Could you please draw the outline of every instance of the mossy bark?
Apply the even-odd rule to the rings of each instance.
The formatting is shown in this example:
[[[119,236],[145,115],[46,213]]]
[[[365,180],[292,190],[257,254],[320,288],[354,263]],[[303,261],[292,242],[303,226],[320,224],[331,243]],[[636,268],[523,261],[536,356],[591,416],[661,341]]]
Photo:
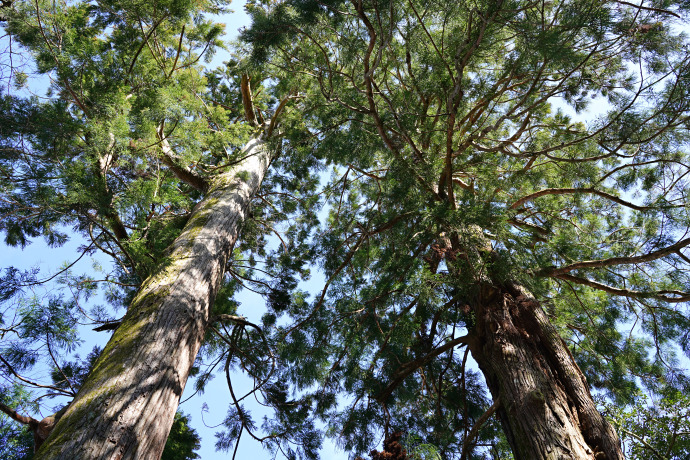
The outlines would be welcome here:
[[[596,409],[585,378],[567,347],[537,301],[522,287],[515,285],[502,286],[486,281],[479,286],[474,308],[476,321],[469,347],[485,377],[494,399],[501,398],[497,414],[517,460],[593,460],[623,460],[619,439],[613,428]]]
[[[270,162],[270,156],[263,133],[254,137],[245,148],[242,162],[212,181],[207,197],[196,206],[188,223],[170,248],[169,255],[154,275],[145,281],[119,327],[114,333],[84,384],[34,459],[129,459],[144,460],[160,458],[183,390],[208,325],[210,310],[220,286],[227,260],[249,209],[251,199],[259,188]]]

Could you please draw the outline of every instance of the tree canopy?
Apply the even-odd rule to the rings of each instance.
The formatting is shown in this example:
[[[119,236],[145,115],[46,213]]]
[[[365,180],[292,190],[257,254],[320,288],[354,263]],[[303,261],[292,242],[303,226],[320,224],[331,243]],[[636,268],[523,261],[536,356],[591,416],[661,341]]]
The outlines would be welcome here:
[[[317,458],[323,437],[331,437],[354,456],[395,444],[413,458],[681,458],[689,454],[688,413],[678,409],[689,395],[690,311],[688,180],[690,161],[690,53],[685,2],[549,1],[284,0],[247,2],[252,24],[242,32],[240,44],[224,45],[213,15],[224,11],[224,2],[15,2],[6,8],[5,31],[32,56],[37,72],[51,77],[48,98],[23,97],[6,89],[0,113],[0,224],[6,244],[23,246],[39,236],[55,247],[77,233],[85,242],[81,254],[104,253],[114,262],[101,276],[74,274],[68,267],[56,278],[66,291],[41,299],[29,296],[27,287],[48,282],[43,274],[7,267],[0,281],[0,300],[5,305],[0,353],[5,374],[18,380],[48,352],[54,379],[48,391],[78,395],[69,378],[83,371],[65,361],[78,337],[77,326],[86,322],[116,331],[77,397],[39,454],[52,459],[74,421],[98,409],[98,385],[114,388],[104,400],[121,399],[122,411],[163,397],[134,378],[146,376],[146,363],[174,348],[177,361],[160,361],[161,387],[171,388],[165,416],[169,424],[189,373],[200,390],[214,372],[224,373],[233,399],[216,447],[234,452],[244,433],[285,457]],[[141,425],[131,422],[132,440],[112,440],[126,454],[160,456],[161,440],[136,442]],[[235,297],[242,289],[258,291],[267,301],[260,320],[247,320]],[[232,372],[246,372],[256,383],[248,396],[235,393]],[[251,419],[250,394],[273,411],[260,425]],[[114,308],[83,308],[100,291]],[[230,53],[221,67],[207,66],[214,52]],[[113,372],[132,363],[143,367],[115,380]],[[323,276],[324,282],[304,287],[313,270]]]

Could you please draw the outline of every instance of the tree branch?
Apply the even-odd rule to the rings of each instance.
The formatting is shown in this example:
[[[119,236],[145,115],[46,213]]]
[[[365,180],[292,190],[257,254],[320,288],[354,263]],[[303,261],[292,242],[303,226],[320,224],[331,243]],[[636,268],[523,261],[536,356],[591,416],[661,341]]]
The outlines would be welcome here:
[[[512,204],[508,209],[515,209],[517,208],[526,202],[542,196],[549,195],[571,194],[586,193],[593,194],[638,211],[645,211],[647,210],[658,209],[658,207],[652,206],[640,206],[630,202],[628,202],[614,195],[598,190],[591,188],[552,188],[541,190],[523,197]],[[682,207],[685,205],[670,205],[670,207]]]
[[[396,387],[400,385],[408,376],[421,367],[425,365],[436,357],[442,354],[460,344],[468,344],[468,336],[463,336],[454,339],[435,349],[427,354],[407,363],[403,364],[397,372],[393,375],[393,379],[386,388],[379,392],[374,398],[377,402],[384,403],[392,393]]]
[[[578,284],[583,285],[612,294],[631,298],[644,299],[656,299],[671,303],[677,303],[690,301],[690,293],[686,293],[678,291],[669,291],[647,292],[616,288],[584,278],[574,276],[566,274],[562,274],[554,277],[560,279]],[[665,294],[673,294],[678,297],[670,297]]]
[[[181,51],[182,45],[185,29],[185,25],[183,25],[181,30],[176,56],[172,67],[170,72],[168,76],[168,78],[172,77],[172,75],[176,69],[177,64]]]
[[[300,98],[300,96],[296,96],[290,95],[281,100],[275,112],[271,118],[269,125],[267,129],[267,136],[270,137],[277,123],[278,118],[279,114],[283,111],[287,103],[291,99],[296,98]]]
[[[668,10],[651,7],[634,4],[626,1],[620,0],[613,0],[617,3],[628,6],[638,9],[644,10],[651,11],[663,14],[668,14],[676,17],[680,19],[682,17],[678,14]]]
[[[95,331],[99,331],[97,332],[104,331],[113,330],[117,329],[120,325],[122,321],[120,320],[116,321],[106,322],[100,326],[92,329]]]
[[[630,436],[638,440],[644,447],[648,449],[660,460],[667,458],[666,456],[662,456],[657,450],[643,439],[643,438],[636,434],[622,427],[619,427],[620,430]]]
[[[23,382],[38,388],[44,388],[52,390],[66,396],[74,397],[74,394],[52,385],[43,385],[35,382],[23,377],[15,371],[13,367],[0,355],[0,361],[8,368],[9,372],[13,375],[19,380]]]
[[[369,44],[362,61],[364,73],[363,75],[365,86],[365,95],[369,108],[368,112],[372,117],[377,131],[385,145],[396,157],[400,161],[407,166],[407,168],[421,186],[431,193],[437,201],[444,201],[440,194],[440,190],[436,190],[404,159],[395,143],[388,134],[378,109],[374,96],[374,89],[373,74],[379,62],[376,58],[372,64],[371,57],[375,47],[378,36],[375,29],[366,14],[361,2],[356,0],[350,0],[353,6],[367,29],[369,37]]]
[[[7,415],[14,420],[22,424],[26,425],[30,425],[34,424],[37,425],[39,421],[31,417],[22,415],[18,413],[13,409],[9,407],[4,404],[0,403],[0,411],[4,412]]]
[[[674,253],[678,254],[680,249],[690,245],[690,237],[672,245],[644,255],[627,257],[614,257],[606,259],[594,260],[578,262],[558,268],[550,268],[539,271],[536,276],[553,277],[557,277],[575,270],[582,269],[599,268],[617,265],[624,265],[641,263],[653,261]]]
[[[527,228],[534,231],[539,234],[545,236],[549,234],[549,232],[546,228],[524,221],[520,219],[510,219],[506,222],[515,227],[522,228]]]
[[[205,178],[182,166],[178,165],[178,159],[168,141],[164,131],[164,122],[161,122],[157,130],[157,136],[160,142],[161,150],[163,154],[162,160],[165,165],[174,173],[177,178],[201,192],[204,193],[209,189],[209,183]]]
[[[103,156],[99,154],[98,161],[98,166],[97,173],[103,183],[103,189],[109,198],[109,204],[104,213],[111,227],[114,234],[118,241],[127,241],[129,238],[127,231],[114,205],[114,197],[109,189],[107,179],[107,174],[110,167],[117,159],[118,155],[115,149],[116,143],[114,134],[111,131],[109,134],[110,140],[107,151]]]
[[[259,124],[256,117],[255,109],[253,101],[253,96],[251,91],[250,80],[247,74],[243,74],[241,78],[241,82],[240,87],[244,111],[246,120],[253,126],[258,126]]]
[[[473,426],[465,438],[462,449],[460,460],[466,460],[470,445],[474,439],[477,435],[480,429],[488,420],[495,412],[500,404],[500,397],[497,397],[493,403],[479,418]]]
[[[153,33],[157,28],[168,16],[168,14],[164,14],[157,22],[155,22],[147,33],[138,49],[137,50],[132,60],[127,73],[129,75],[131,74],[134,66],[143,48],[148,42],[149,39]]]
[[[261,328],[255,324],[250,322],[244,317],[235,315],[225,314],[215,315],[211,320],[211,323],[217,322],[233,322],[237,324],[247,325],[252,327],[256,329],[260,332],[262,332]]]

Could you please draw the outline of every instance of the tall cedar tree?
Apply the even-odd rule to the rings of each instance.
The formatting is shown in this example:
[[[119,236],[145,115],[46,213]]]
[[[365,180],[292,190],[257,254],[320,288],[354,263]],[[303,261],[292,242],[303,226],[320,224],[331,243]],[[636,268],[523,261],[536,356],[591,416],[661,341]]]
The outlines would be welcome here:
[[[331,424],[347,447],[367,452],[381,427],[389,434],[400,430],[421,435],[411,450],[421,452],[433,443],[444,458],[474,458],[481,446],[500,451],[500,440],[491,419],[496,412],[516,458],[621,458],[616,434],[597,412],[584,377],[620,405],[632,401],[638,385],[688,394],[685,376],[675,368],[674,345],[687,349],[685,218],[688,71],[684,38],[674,36],[682,6],[635,6],[628,2],[292,2],[249,3],[256,24],[244,37],[253,43],[256,61],[268,61],[278,100],[251,90],[249,78],[221,71],[201,75],[200,60],[214,50],[221,28],[203,19],[202,12],[219,12],[219,2],[13,3],[7,29],[34,55],[39,72],[51,74],[52,102],[4,97],[0,139],[2,223],[8,244],[22,245],[41,234],[53,245],[62,244],[67,224],[89,242],[83,250],[109,253],[120,264],[110,298],[130,306],[92,373],[38,456],[158,458],[174,411],[204,335],[226,370],[239,358],[263,385],[264,400],[278,410],[263,439],[237,397],[217,446],[230,448],[245,430],[260,440],[286,438],[303,448],[296,454],[314,459],[320,438],[312,414]],[[285,275],[268,287],[268,312],[260,329],[234,314],[235,303],[226,301],[242,274],[232,272],[230,248],[271,158],[275,167],[287,167],[272,179],[278,215],[298,211],[301,228],[280,236],[289,252],[275,258],[275,273]],[[15,375],[30,366],[38,346],[50,350],[73,342],[77,303],[51,297],[2,329],[22,339],[3,348],[3,370]],[[305,228],[314,223],[310,147],[344,173],[326,187],[333,210],[310,251]],[[311,305],[295,287],[301,262],[319,252],[327,278],[326,287]],[[276,136],[275,116],[294,95],[303,102],[292,123],[309,125],[285,134],[289,166],[265,142]],[[1,301],[38,281],[35,273],[7,270],[0,284]],[[584,110],[592,100],[606,104],[597,120],[585,124],[553,109],[553,102]],[[483,397],[479,375],[467,368],[470,351],[482,370],[494,404]],[[97,283],[91,278],[71,278],[72,286],[88,293]],[[262,230],[245,226],[260,247]],[[277,322],[287,312],[295,323]],[[265,123],[257,106],[273,117]],[[236,324],[226,335],[223,321]]]
[[[631,403],[638,386],[688,394],[689,385],[674,353],[690,351],[688,318],[690,221],[688,202],[690,103],[690,49],[683,33],[686,2],[550,1],[285,0],[252,3],[253,26],[242,34],[253,46],[254,57],[300,77],[309,108],[311,129],[322,139],[317,153],[339,167],[332,186],[331,214],[319,246],[329,284],[310,309],[291,312],[302,327],[282,330],[284,343],[315,345],[302,361],[303,373],[293,380],[303,388],[319,383],[318,394],[347,445],[366,452],[361,428],[377,423],[388,431],[413,427],[440,447],[444,456],[468,458],[472,447],[482,444],[481,426],[495,412],[516,459],[623,459],[619,436],[597,408],[589,388],[603,389],[616,404]],[[468,388],[477,378],[466,367],[468,351],[479,366],[494,402],[482,416],[480,400],[468,401]],[[338,410],[334,399],[342,390],[350,393],[347,411]]]
[[[236,304],[227,300],[237,285],[227,273],[242,225],[259,248],[271,222],[244,222],[271,162],[276,162],[277,114],[285,109],[288,98],[280,100],[258,84],[265,77],[257,70],[251,76],[229,68],[203,73],[219,42],[224,27],[204,17],[225,11],[226,1],[142,1],[56,2],[3,2],[4,30],[34,58],[36,72],[50,77],[48,99],[15,97],[7,93],[0,102],[0,228],[8,245],[23,246],[41,235],[51,247],[65,243],[71,230],[87,240],[81,255],[100,251],[114,259],[117,269],[100,280],[63,271],[57,279],[72,289],[74,299],[49,295],[46,302],[26,296],[12,323],[3,317],[1,365],[5,375],[50,392],[74,398],[65,409],[36,423],[37,459],[80,458],[157,459],[161,456],[179,401],[205,335],[212,332],[234,324],[250,351],[239,357],[265,353],[243,329],[250,323],[233,314]],[[107,295],[113,303],[128,307],[125,316],[119,319],[96,309],[93,313],[104,323],[100,329],[115,330],[82,386],[39,385],[21,374],[45,356],[55,373],[66,374],[57,352],[70,352],[78,338],[75,327],[88,319],[79,302],[91,294],[99,283],[108,285]],[[23,289],[46,282],[35,272],[6,268],[1,281],[1,302],[21,296]],[[306,193],[316,182],[304,177],[299,187]],[[283,195],[290,195],[288,180],[281,176]],[[10,68],[18,84],[22,73]],[[10,416],[23,417],[7,407]],[[220,289],[224,294],[214,303]]]

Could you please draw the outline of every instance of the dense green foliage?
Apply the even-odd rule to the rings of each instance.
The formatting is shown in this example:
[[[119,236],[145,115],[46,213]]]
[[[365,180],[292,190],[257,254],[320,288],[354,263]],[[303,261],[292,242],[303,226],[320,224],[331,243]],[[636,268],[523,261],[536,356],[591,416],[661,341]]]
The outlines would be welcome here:
[[[224,11],[224,1],[129,2],[16,2],[5,28],[33,58],[37,72],[51,77],[47,99],[3,91],[0,107],[0,223],[6,244],[22,247],[39,237],[56,247],[75,235],[85,240],[80,255],[106,254],[114,263],[83,276],[66,267],[55,279],[55,293],[36,295],[34,287],[51,281],[44,274],[7,267],[0,277],[2,373],[10,377],[42,365],[53,370],[49,391],[73,396],[90,366],[66,360],[79,341],[79,325],[116,321],[148,275],[166,260],[166,251],[215,175],[239,160],[239,151],[255,128],[247,122],[240,88],[249,75],[257,116],[280,124],[272,144],[277,156],[231,258],[195,373],[199,391],[214,373],[225,371],[233,401],[215,445],[233,452],[244,432],[285,457],[317,458],[323,437],[330,436],[355,455],[371,451],[386,434],[402,431],[408,452],[421,458],[509,458],[509,447],[491,411],[491,397],[468,349],[477,319],[473,303],[482,284],[521,283],[540,301],[593,388],[603,394],[602,408],[618,428],[632,459],[686,455],[687,412],[677,411],[690,393],[690,382],[680,354],[690,355],[690,301],[688,188],[690,119],[690,48],[680,27],[687,22],[686,3],[660,0],[642,8],[627,2],[486,0],[482,1],[257,1],[246,4],[254,22],[223,66],[212,70],[207,62],[222,45],[222,27],[208,16]],[[196,458],[197,435],[179,412],[164,458]],[[237,315],[243,312],[235,295],[244,289],[259,292],[266,300],[265,314],[256,325]],[[234,393],[231,372],[246,372],[256,383],[249,395]],[[250,395],[273,410],[260,424],[252,420]],[[324,276],[318,288],[305,292],[311,269]],[[15,429],[1,424],[2,435],[18,439]],[[647,392],[658,405],[639,396]]]
[[[161,460],[191,460],[201,458],[194,451],[199,449],[200,443],[200,439],[195,429],[189,427],[189,417],[178,411],[175,416],[172,428],[164,449]]]
[[[632,460],[655,459],[680,459],[687,458],[690,453],[690,406],[687,396],[675,391],[667,391],[653,397],[657,400],[652,400],[643,394],[635,395],[634,403],[627,406],[610,407],[610,415],[616,424],[626,448],[626,458]]]
[[[70,237],[84,242],[74,260],[96,255],[112,259],[113,266],[96,262],[88,274],[80,274],[68,264],[55,275],[7,266],[0,276],[3,375],[12,378],[46,366],[52,370],[53,384],[29,380],[25,384],[69,397],[75,394],[87,368],[66,359],[80,342],[79,327],[115,324],[143,281],[165,258],[165,249],[175,239],[212,178],[240,160],[240,150],[255,128],[245,122],[240,85],[244,70],[234,56],[216,70],[207,66],[220,43],[223,26],[206,17],[226,11],[224,2],[206,2],[111,2],[95,4],[75,2],[15,2],[4,28],[14,46],[35,60],[28,68],[10,69],[4,83],[0,114],[0,227],[7,245],[23,247],[41,236],[50,247],[63,245]],[[310,193],[318,183],[318,176],[311,177],[315,160],[295,150],[293,156],[274,160],[274,174],[266,179],[266,194],[257,199],[253,220],[245,224],[242,238],[228,264],[225,282],[213,314],[234,314],[237,307],[232,294],[246,284],[262,290],[265,283],[252,281],[258,257],[266,257],[266,234],[273,232],[276,224],[299,211],[299,222],[286,224],[283,241],[297,251],[305,248],[305,227],[314,226],[316,197]],[[201,388],[243,326],[229,334],[219,318],[196,369]],[[277,107],[282,89],[262,88],[261,81],[271,76],[252,68],[253,103],[259,117],[269,118]],[[253,356],[267,353],[259,335],[245,336],[239,335],[249,352],[236,354],[242,366],[259,375]],[[24,71],[47,75],[51,79],[46,98],[26,95]],[[290,260],[285,265],[300,272],[303,262]],[[283,119],[290,119],[292,107],[283,107]],[[185,442],[186,446],[196,438],[189,432]],[[5,70],[13,61],[2,61]]]
[[[687,394],[689,382],[676,353],[688,353],[688,258],[682,251],[688,244],[687,183],[690,73],[687,38],[678,28],[684,7],[666,1],[644,9],[622,2],[473,2],[253,2],[254,26],[242,35],[254,45],[254,58],[300,78],[305,89],[309,128],[320,134],[314,153],[339,166],[327,190],[331,212],[317,243],[329,283],[326,303],[299,304],[289,312],[302,328],[285,327],[284,353],[294,366],[284,372],[302,389],[318,383],[317,405],[349,447],[364,452],[382,426],[419,434],[447,456],[459,455],[465,435],[486,407],[479,377],[465,367],[466,353],[451,353],[445,346],[473,333],[472,299],[483,280],[520,282],[536,295],[567,342],[591,385],[605,392],[616,405],[633,404],[637,387],[655,393],[668,386]],[[335,408],[343,391],[351,395],[344,411]],[[496,439],[489,426],[479,444]],[[463,251],[456,253],[443,243],[445,237]]]
[[[28,427],[20,425],[10,419],[7,415],[0,413],[0,457],[9,460],[28,460],[32,458],[34,443],[33,436]],[[14,385],[10,387],[0,387],[0,402],[17,410],[27,410],[31,411],[35,410],[35,404],[32,400],[31,395],[28,391],[19,385]]]

